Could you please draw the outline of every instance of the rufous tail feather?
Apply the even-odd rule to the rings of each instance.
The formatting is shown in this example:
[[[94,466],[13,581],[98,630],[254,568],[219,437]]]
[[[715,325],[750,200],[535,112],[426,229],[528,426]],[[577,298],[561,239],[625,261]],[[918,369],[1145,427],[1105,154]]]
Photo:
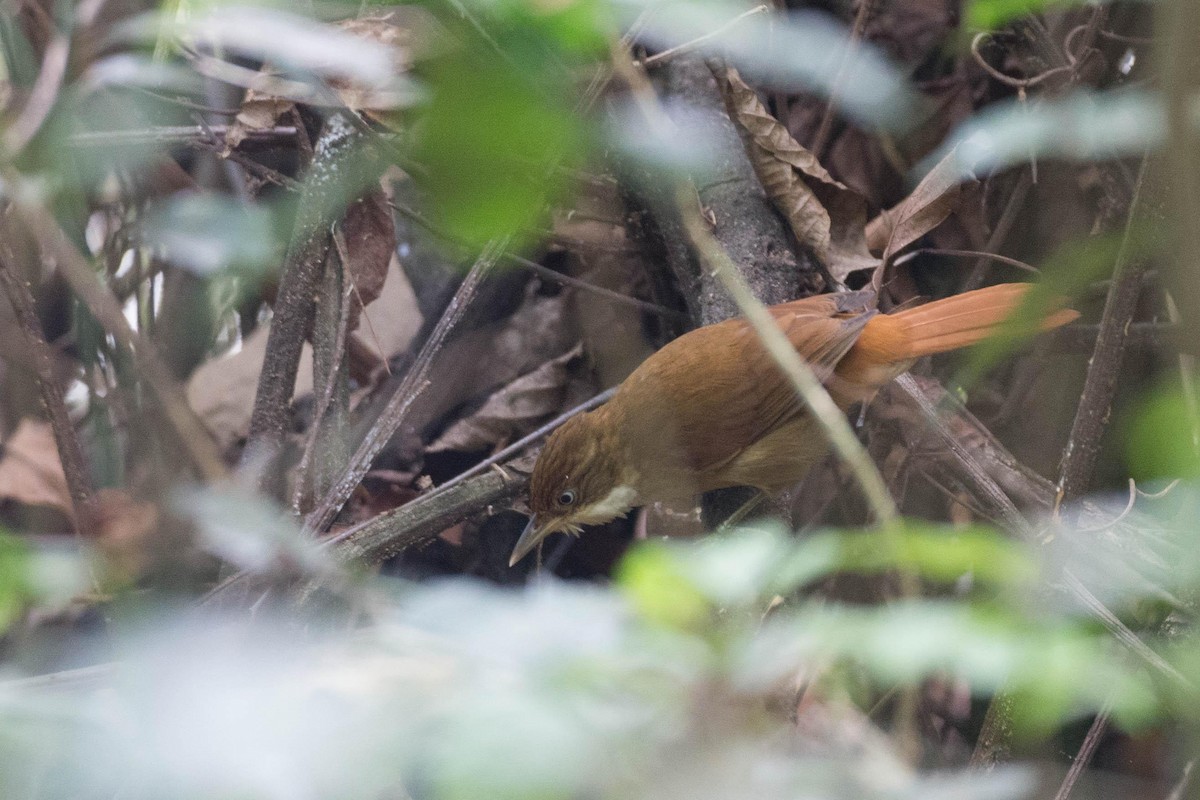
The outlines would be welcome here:
[[[1030,289],[1030,284],[1012,283],[986,287],[892,314],[873,317],[864,328],[855,345],[839,365],[838,373],[866,372],[890,363],[901,364],[925,356],[967,347],[987,338],[1014,312]],[[1049,314],[1043,320],[1039,329],[1048,331],[1078,318],[1078,312],[1066,309]]]

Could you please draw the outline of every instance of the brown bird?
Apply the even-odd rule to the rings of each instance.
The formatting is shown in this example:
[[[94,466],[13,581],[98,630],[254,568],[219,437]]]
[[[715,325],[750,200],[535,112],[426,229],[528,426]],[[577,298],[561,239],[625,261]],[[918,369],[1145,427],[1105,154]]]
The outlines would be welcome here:
[[[672,341],[647,359],[622,383],[611,400],[597,410],[571,419],[551,436],[537,460],[530,483],[531,520],[516,545],[510,563],[514,564],[548,535],[560,531],[579,533],[582,526],[604,523],[650,501],[687,501],[699,493],[731,486],[751,486],[770,494],[797,483],[827,452],[826,438],[745,320],[738,318],[696,329]],[[1017,308],[1030,286],[1026,284],[1004,284],[969,292],[885,316],[876,310],[872,291],[819,295],[770,307],[772,316],[842,410],[871,398],[882,386],[907,370],[917,358],[973,345],[986,337]],[[1046,331],[1075,319],[1078,312],[1063,310],[1049,315],[1040,326]]]

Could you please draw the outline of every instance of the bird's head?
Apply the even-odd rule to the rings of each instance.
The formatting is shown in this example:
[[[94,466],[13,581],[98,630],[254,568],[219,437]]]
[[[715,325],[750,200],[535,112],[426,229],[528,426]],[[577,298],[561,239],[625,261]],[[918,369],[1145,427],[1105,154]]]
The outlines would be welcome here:
[[[572,418],[552,434],[538,458],[530,481],[530,508],[533,513],[528,525],[514,548],[510,563],[514,565],[549,534],[562,531],[578,534],[583,526],[607,522],[628,512],[639,500],[632,478],[621,464],[622,452],[602,410]]]

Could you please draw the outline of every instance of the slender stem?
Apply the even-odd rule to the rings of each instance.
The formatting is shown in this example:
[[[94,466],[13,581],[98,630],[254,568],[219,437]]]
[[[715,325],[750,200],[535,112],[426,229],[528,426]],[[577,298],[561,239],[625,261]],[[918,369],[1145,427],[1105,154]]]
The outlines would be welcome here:
[[[0,282],[9,300],[30,351],[30,358],[35,370],[43,405],[53,432],[66,483],[71,497],[77,532],[91,534],[95,532],[94,488],[84,453],[66,407],[62,388],[55,374],[53,351],[46,339],[35,311],[34,298],[24,280],[14,272],[15,266],[9,252],[0,262]]]
[[[1141,265],[1129,258],[1130,233],[1138,211],[1139,201],[1149,159],[1143,158],[1127,217],[1124,236],[1102,316],[1094,350],[1088,369],[1084,387],[1064,453],[1058,485],[1057,505],[1077,499],[1089,489],[1099,456],[1102,437],[1108,426],[1112,401],[1115,394],[1125,351],[1129,327],[1135,312],[1141,288]]]
[[[18,218],[40,243],[45,252],[54,258],[71,288],[100,324],[116,341],[119,346],[129,352],[140,374],[159,402],[180,446],[202,478],[210,483],[226,477],[227,470],[212,437],[188,405],[183,391],[150,342],[145,341],[131,326],[111,291],[103,285],[84,256],[69,240],[55,218],[39,204],[30,200],[19,190],[11,194]],[[13,173],[3,175],[10,190],[21,188],[20,178]]]
[[[1087,732],[1084,740],[1053,800],[1067,800],[1076,783],[1091,760],[1108,727],[1110,716],[1111,702],[1106,702],[1104,706],[1094,719]]]

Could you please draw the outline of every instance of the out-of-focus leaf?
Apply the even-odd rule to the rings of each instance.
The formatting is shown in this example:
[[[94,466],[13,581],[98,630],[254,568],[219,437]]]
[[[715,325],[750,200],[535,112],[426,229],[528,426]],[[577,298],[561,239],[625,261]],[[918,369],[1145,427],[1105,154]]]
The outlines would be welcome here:
[[[20,25],[13,11],[6,7],[0,10],[0,57],[4,62],[5,79],[15,85],[23,88],[31,85],[38,75],[39,66],[34,50]]]
[[[54,436],[49,424],[25,417],[20,423],[15,432],[4,441],[0,456],[0,498],[24,504],[54,508],[74,520],[74,511]]]
[[[1017,18],[1039,13],[1054,8],[1088,5],[1095,5],[1098,0],[970,0],[967,8],[966,23],[969,28],[996,29]]]
[[[1194,438],[1196,422],[1191,404],[1195,394],[1186,392],[1181,385],[1159,385],[1148,390],[1132,414],[1132,423],[1128,426],[1127,447],[1131,475],[1140,481],[1184,479],[1200,477],[1200,451]]]
[[[189,95],[203,96],[203,81],[195,72],[175,63],[162,63],[141,54],[129,53],[119,53],[100,59],[89,65],[81,78],[81,88],[89,91],[104,87],[136,87]]]
[[[31,559],[29,551],[23,542],[0,528],[0,633],[4,632],[22,610],[30,592],[30,573]]]
[[[990,105],[953,132],[941,148],[923,161],[913,172],[923,175],[935,169],[944,173],[943,180],[950,180],[956,172],[960,180],[973,179],[976,173],[984,175],[1037,158],[1099,159],[1141,154],[1163,142],[1166,129],[1165,111],[1158,97],[1148,91],[1128,90],[1103,94],[1080,92],[1059,100],[1045,100],[1035,103],[1011,101]]]
[[[84,559],[76,549],[69,551],[54,547],[31,548],[21,539],[0,528],[0,635],[31,607],[40,606],[48,610],[58,610],[70,602],[71,598],[88,589],[90,584]]]
[[[340,78],[385,87],[395,75],[392,53],[387,46],[302,16],[271,8],[233,5],[213,5],[203,12],[182,20],[154,14],[137,17],[123,27],[123,34],[144,40],[152,40],[166,32],[173,32],[194,47],[209,52],[232,52],[306,74],[314,74],[329,78]]]
[[[469,452],[489,449],[527,433],[534,427],[562,409],[569,382],[582,357],[582,347],[578,346],[568,352],[523,375],[491,395],[480,409],[452,426],[427,448],[430,452],[453,450]]]
[[[863,126],[902,131],[912,123],[915,96],[902,72],[868,43],[851,42],[847,29],[827,15],[813,12],[753,14],[729,24],[746,10],[744,6],[715,2],[694,3],[675,0],[623,0],[619,5],[630,23],[641,16],[638,40],[658,51],[687,44],[702,54],[726,59],[754,82],[776,88],[809,90],[826,97],[835,95],[840,109]]]
[[[698,179],[716,172],[721,161],[720,135],[710,114],[678,102],[665,104],[664,111],[671,124],[665,125],[648,124],[644,114],[633,101],[613,101],[606,122],[606,133],[627,159],[645,170],[630,170],[627,179],[637,181],[659,181],[664,172],[682,176],[692,176]]]
[[[768,592],[787,593],[836,572],[874,573],[904,568],[928,580],[950,582],[968,574],[981,583],[1004,586],[1018,586],[1029,583],[1038,573],[1038,566],[1025,547],[987,528],[957,529],[907,521],[889,534],[876,531],[860,533],[825,532],[812,537],[797,545],[782,563],[776,565],[770,581],[764,588]]]
[[[335,97],[312,96],[307,90],[301,96],[290,90],[286,81],[272,65],[266,65],[251,81],[238,113],[225,137],[225,155],[239,145],[250,132],[270,128],[299,101],[319,105],[339,102],[351,110],[377,113],[408,106],[419,100],[422,94],[405,76],[412,60],[408,45],[409,31],[392,20],[398,11],[343,21],[336,26],[338,30],[361,39],[367,44],[386,48],[390,56],[393,74],[392,85],[385,86],[377,82],[367,83],[349,78],[332,78],[329,83]]]
[[[201,544],[210,552],[242,570],[254,573],[267,573],[273,570],[319,575],[328,573],[334,565],[329,553],[321,549],[314,539],[302,535],[292,521],[260,499],[232,492],[189,490],[180,490],[174,501],[175,509],[193,522]]]
[[[1070,243],[1057,252],[1043,265],[1041,278],[1024,297],[1015,312],[997,328],[989,338],[972,348],[966,363],[952,381],[958,385],[970,385],[980,378],[983,372],[1014,349],[1029,341],[1039,331],[1042,321],[1057,310],[1070,305],[1071,298],[1081,295],[1091,283],[1111,274],[1119,254],[1131,259],[1143,259],[1156,252],[1161,247],[1163,239],[1154,229],[1136,223],[1128,232],[1128,238],[1121,232],[1093,237],[1084,241]]]
[[[162,248],[164,256],[175,263],[201,274],[208,274],[231,268],[259,272],[279,261],[282,251],[272,214],[262,206],[254,205],[249,206],[209,194],[190,194],[168,200],[164,206],[145,221],[144,238],[148,244]]]
[[[531,46],[544,47],[567,59],[604,53],[613,36],[619,35],[608,0],[568,0],[550,3],[531,3],[524,0],[464,0],[463,5],[487,23],[494,36],[504,39],[514,38],[521,41],[519,50]],[[540,40],[541,45],[535,45],[534,40]]]
[[[621,561],[618,574],[618,583],[639,614],[647,620],[675,628],[689,628],[699,624],[707,617],[712,608],[705,596],[683,571],[678,558],[667,546],[659,542],[647,542],[634,549]]]
[[[718,80],[728,111],[746,145],[751,163],[768,196],[784,217],[798,241],[813,251],[837,280],[843,281],[852,271],[875,268],[880,262],[868,252],[864,231],[866,218],[866,201],[829,175],[814,155],[801,146],[767,110],[751,87],[742,80],[735,69],[726,67]]]
[[[898,252],[933,229],[949,216],[960,197],[963,175],[952,150],[929,172],[903,201],[875,217],[866,227],[866,240],[871,250],[882,253],[882,261],[886,263]]]
[[[443,60],[431,67],[432,99],[415,128],[417,159],[428,168],[419,178],[432,197],[443,223],[462,239],[479,245],[496,238],[518,234],[531,226],[563,182],[555,166],[560,162],[571,163],[582,148],[582,130],[563,93],[547,93],[552,87],[534,80],[497,57],[472,54]]]
[[[1043,733],[1064,721],[1095,712],[1112,698],[1117,704],[1113,713],[1127,724],[1142,724],[1158,705],[1149,674],[1129,663],[1113,641],[1083,626],[1056,620],[1041,622],[1020,619],[1009,612],[936,602],[911,602],[875,609],[809,606],[794,613],[775,614],[764,632],[741,656],[737,672],[748,687],[776,681],[789,663],[850,659],[867,669],[882,685],[914,681],[946,671],[969,681],[975,691],[995,691],[1003,686],[1023,697],[1021,721],[1026,732]]]

